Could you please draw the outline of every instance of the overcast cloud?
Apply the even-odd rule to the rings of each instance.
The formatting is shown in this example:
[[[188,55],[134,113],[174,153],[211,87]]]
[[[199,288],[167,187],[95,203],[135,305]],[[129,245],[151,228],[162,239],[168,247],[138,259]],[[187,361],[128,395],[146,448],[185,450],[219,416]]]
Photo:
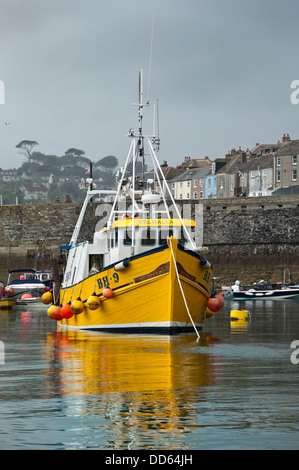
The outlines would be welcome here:
[[[0,0],[0,79],[5,85],[5,104],[0,104],[0,168],[19,167],[24,159],[15,147],[21,140],[36,140],[40,145],[35,149],[47,155],[63,155],[68,148],[75,147],[84,150],[87,157],[95,161],[107,155],[115,155],[123,164],[130,146],[126,136],[129,128],[137,129],[137,109],[131,105],[138,98],[138,72],[143,67],[145,82],[145,99],[148,92],[148,76],[152,21],[154,17],[153,49],[149,98],[152,105],[159,99],[161,147],[158,158],[174,165],[183,160],[186,155],[196,158],[208,156],[212,159],[223,156],[230,148],[252,148],[256,142],[276,143],[286,131],[293,138],[299,138],[299,107],[290,102],[290,83],[299,78],[298,54],[299,46],[299,0],[23,0]],[[152,133],[152,107],[145,112],[145,131]]]

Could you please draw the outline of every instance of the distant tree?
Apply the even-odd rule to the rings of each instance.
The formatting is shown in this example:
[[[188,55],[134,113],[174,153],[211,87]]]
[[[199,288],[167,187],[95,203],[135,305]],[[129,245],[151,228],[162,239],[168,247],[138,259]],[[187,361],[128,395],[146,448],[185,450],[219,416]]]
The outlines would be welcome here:
[[[90,159],[86,157],[78,156],[76,159],[76,164],[80,165],[81,166],[86,169],[88,169],[90,166],[91,161]]]
[[[110,155],[112,156],[107,156],[96,162],[94,164],[95,167],[101,167],[106,170],[104,171],[108,171],[112,172],[114,168],[116,168],[118,165],[118,159],[114,156]]]
[[[22,149],[21,150],[19,153],[23,155],[27,158],[28,162],[31,163],[32,153],[32,149],[37,145],[39,145],[38,142],[34,141],[26,140],[22,140],[17,146],[16,144],[16,148]]]
[[[73,148],[68,149],[65,153],[65,155],[72,155],[77,157],[79,156],[83,156],[85,153],[85,151],[79,149]]]
[[[47,156],[40,152],[32,152],[31,157],[31,161],[33,161],[38,163],[42,165],[45,163]]]

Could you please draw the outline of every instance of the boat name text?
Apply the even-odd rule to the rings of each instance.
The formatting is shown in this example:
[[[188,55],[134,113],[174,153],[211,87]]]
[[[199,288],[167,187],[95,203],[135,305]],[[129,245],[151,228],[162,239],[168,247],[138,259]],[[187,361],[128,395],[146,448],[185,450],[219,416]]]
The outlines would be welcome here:
[[[119,275],[116,273],[115,273],[111,276],[113,277],[109,279],[108,276],[105,276],[101,278],[97,279],[98,288],[101,289],[106,287],[110,287],[110,281],[114,280],[113,281],[115,285],[116,284],[119,282]]]

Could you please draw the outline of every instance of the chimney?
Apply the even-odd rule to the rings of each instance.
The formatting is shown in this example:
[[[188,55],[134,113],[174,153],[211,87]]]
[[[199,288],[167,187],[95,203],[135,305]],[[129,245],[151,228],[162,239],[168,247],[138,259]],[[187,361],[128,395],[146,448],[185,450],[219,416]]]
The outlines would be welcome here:
[[[283,143],[288,142],[291,140],[289,134],[284,134],[282,138],[282,141]]]

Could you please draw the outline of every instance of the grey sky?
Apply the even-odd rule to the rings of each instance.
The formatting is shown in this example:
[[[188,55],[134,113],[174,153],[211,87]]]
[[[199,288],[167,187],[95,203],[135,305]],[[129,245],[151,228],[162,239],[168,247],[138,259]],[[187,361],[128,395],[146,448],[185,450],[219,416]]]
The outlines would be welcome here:
[[[150,89],[150,101],[152,105],[159,99],[161,148],[158,157],[174,165],[188,155],[196,159],[207,155],[211,158],[222,157],[229,149],[253,147],[256,142],[276,143],[286,131],[293,138],[299,138],[299,105],[290,104],[291,82],[299,78],[299,31],[298,24],[299,0],[0,0],[0,79],[5,83],[5,104],[0,104],[0,168],[19,167],[24,159],[15,147],[22,139],[39,141],[37,150],[45,154],[63,155],[68,148],[75,147],[84,150],[87,157],[95,161],[107,155],[115,155],[122,164],[130,147],[126,135],[129,128],[137,129],[137,109],[130,104],[137,101],[139,69],[144,68],[146,98],[152,21],[154,17],[153,50]],[[145,112],[145,131],[152,133],[152,107]],[[12,122],[8,127],[4,122]]]

